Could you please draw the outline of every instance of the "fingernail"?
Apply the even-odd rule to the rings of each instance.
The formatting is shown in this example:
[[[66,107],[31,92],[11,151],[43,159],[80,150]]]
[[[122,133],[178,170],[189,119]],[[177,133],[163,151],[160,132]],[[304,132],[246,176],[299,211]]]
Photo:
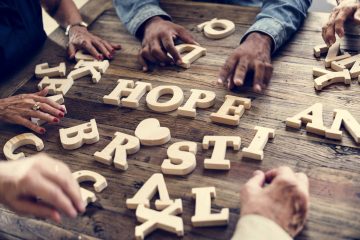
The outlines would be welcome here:
[[[54,118],[53,121],[54,123],[58,123],[59,121],[59,119],[58,118]]]
[[[64,117],[64,113],[60,113],[57,115],[61,118],[63,118]]]
[[[72,209],[70,213],[70,217],[72,218],[76,218],[77,216],[77,211],[74,209]]]
[[[143,67],[142,69],[145,73],[147,71],[147,67]]]
[[[109,59],[112,59],[113,57],[112,53],[111,55],[110,53],[108,56]]]
[[[223,84],[223,80],[220,78],[218,78],[217,83],[219,84]]]
[[[235,79],[235,84],[238,86],[242,86],[243,84],[243,80],[238,78],[239,79]]]
[[[47,131],[46,130],[42,128],[41,130],[40,128],[40,133],[43,134]]]
[[[177,65],[181,65],[183,63],[182,60],[177,60],[176,64],[177,62]]]
[[[256,85],[255,87],[255,91],[259,93],[263,92],[262,91],[262,89],[260,85]]]
[[[99,60],[103,60],[103,56],[102,55],[98,55],[97,59]]]

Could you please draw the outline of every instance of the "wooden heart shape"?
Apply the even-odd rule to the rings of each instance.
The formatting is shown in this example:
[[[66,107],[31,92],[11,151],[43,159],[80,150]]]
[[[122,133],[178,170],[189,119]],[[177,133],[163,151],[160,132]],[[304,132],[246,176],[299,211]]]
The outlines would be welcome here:
[[[160,126],[160,122],[156,119],[154,118],[150,118],[142,121],[137,127],[135,131],[135,135],[140,141],[142,145],[149,146],[156,146],[164,144],[168,142],[171,138],[171,136],[169,128]]]

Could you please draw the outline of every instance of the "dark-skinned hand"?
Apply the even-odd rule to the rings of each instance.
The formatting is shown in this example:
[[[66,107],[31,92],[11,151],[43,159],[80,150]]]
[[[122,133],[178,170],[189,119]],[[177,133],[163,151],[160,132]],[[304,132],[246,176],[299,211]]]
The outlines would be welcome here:
[[[102,60],[105,58],[112,59],[114,54],[116,50],[121,50],[121,44],[114,44],[107,41],[89,32],[86,28],[79,26],[73,26],[69,32],[68,55],[69,59],[74,59],[75,55],[78,50],[83,50],[90,54],[98,60]]]
[[[326,44],[330,46],[335,43],[336,39],[335,33],[341,38],[343,37],[345,33],[344,29],[344,25],[347,20],[352,20],[356,24],[360,24],[360,2],[357,0],[340,0],[338,6],[334,8],[331,14],[327,23],[323,26],[322,31],[322,36]]]
[[[143,71],[149,71],[149,63],[158,64],[162,66],[169,64],[182,64],[181,56],[177,50],[176,50],[174,41],[177,39],[181,40],[184,43],[193,44],[197,44],[192,36],[185,28],[170,21],[165,20],[162,18],[157,16],[152,18],[145,23],[142,44],[138,57],[139,63],[141,64]],[[169,53],[171,57],[168,56],[168,52]]]
[[[229,56],[220,71],[219,76],[218,83],[226,85],[230,90],[234,88],[243,86],[247,73],[252,72],[254,73],[253,84],[253,90],[259,93],[263,91],[268,85],[272,76],[273,68],[271,63],[272,39],[268,35],[256,32],[249,34],[242,44]]]

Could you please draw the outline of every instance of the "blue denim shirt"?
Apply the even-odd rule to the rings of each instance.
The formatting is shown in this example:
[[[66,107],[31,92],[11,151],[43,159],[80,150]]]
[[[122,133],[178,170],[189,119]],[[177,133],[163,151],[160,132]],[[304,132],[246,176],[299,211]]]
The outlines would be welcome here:
[[[255,23],[250,27],[244,35],[241,41],[251,32],[261,32],[269,35],[273,39],[274,45],[274,52],[280,48],[298,29],[307,15],[307,11],[311,4],[312,0],[224,0],[222,1],[216,0],[206,2],[217,2],[247,6],[257,6],[261,7],[261,12],[257,15]],[[113,0],[118,15],[131,34],[135,35],[143,23],[150,18],[156,16],[162,16],[169,19],[172,19],[167,13],[160,8],[158,0]]]

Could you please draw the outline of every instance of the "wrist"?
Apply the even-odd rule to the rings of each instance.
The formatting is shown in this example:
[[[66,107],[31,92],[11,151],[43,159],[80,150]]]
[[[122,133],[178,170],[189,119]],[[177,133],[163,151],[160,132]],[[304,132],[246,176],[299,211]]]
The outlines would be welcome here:
[[[273,42],[272,38],[268,35],[264,33],[258,32],[252,32],[248,34],[244,41],[244,43],[248,41],[252,41],[255,42],[260,45],[265,47],[266,50],[271,54],[273,47]]]

